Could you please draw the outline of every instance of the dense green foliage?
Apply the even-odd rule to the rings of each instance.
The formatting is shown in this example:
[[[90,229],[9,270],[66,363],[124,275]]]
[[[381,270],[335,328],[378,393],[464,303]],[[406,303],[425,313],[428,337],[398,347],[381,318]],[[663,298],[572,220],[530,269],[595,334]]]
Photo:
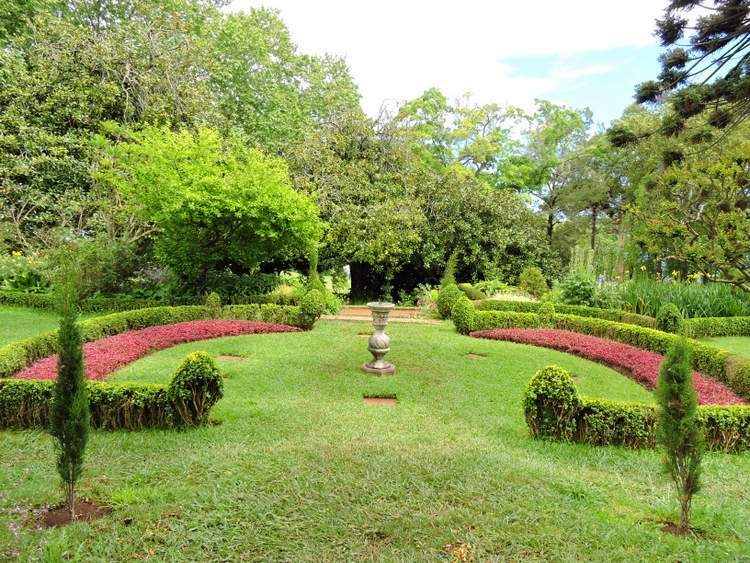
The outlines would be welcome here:
[[[440,290],[437,301],[438,311],[441,317],[445,319],[450,318],[452,308],[455,303],[465,295],[455,284],[449,284]]]
[[[672,333],[676,333],[680,331],[682,320],[682,316],[677,306],[672,303],[665,303],[659,310],[656,316],[657,328],[662,331]]]
[[[528,267],[522,271],[519,277],[518,287],[522,290],[537,298],[538,298],[548,291],[547,281],[539,268],[533,267]]]
[[[558,439],[570,440],[576,435],[576,415],[581,406],[577,391],[569,373],[560,367],[551,365],[537,372],[529,382],[524,394],[523,407],[526,420],[532,437],[537,438],[552,436]]]
[[[53,387],[50,418],[50,432],[56,441],[57,461],[57,470],[64,484],[66,495],[65,500],[71,519],[75,519],[76,486],[81,476],[85,451],[90,427],[90,416],[89,401],[85,381],[81,334],[76,324],[78,313],[77,306],[78,294],[72,278],[60,289],[59,308],[61,316],[57,346],[58,355],[57,376]]]
[[[670,349],[661,367],[658,383],[655,392],[659,407],[657,419],[657,443],[664,449],[664,468],[674,483],[680,504],[680,529],[684,532],[689,531],[689,521],[692,498],[700,489],[701,460],[703,455],[704,443],[703,433],[698,420],[698,405],[697,394],[693,387],[690,359],[690,350],[686,340],[682,337]]]

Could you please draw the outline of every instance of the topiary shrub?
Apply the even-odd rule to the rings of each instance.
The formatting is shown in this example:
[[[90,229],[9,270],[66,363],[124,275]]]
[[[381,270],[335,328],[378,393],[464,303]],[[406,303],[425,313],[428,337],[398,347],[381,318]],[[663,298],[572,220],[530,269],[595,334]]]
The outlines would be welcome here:
[[[458,287],[454,284],[451,284],[441,289],[438,296],[437,305],[440,316],[444,319],[450,318],[451,310],[456,301],[464,295]]]
[[[541,305],[538,312],[540,323],[543,327],[553,327],[556,312],[554,304],[550,302],[546,302]]]
[[[300,301],[300,312],[301,328],[307,329],[312,328],[315,322],[326,310],[326,303],[325,296],[318,290],[313,289],[305,294]]]
[[[470,300],[464,295],[459,298],[454,304],[451,310],[451,318],[458,332],[462,334],[467,334],[471,331],[473,323],[473,317],[475,312],[474,307]]]
[[[449,257],[446,263],[444,271],[442,276],[440,280],[440,288],[443,289],[451,285],[455,285],[456,283],[455,273],[457,268],[457,253],[454,251]]]
[[[682,317],[681,313],[676,305],[672,303],[666,303],[660,308],[656,317],[657,324],[657,328],[665,332],[674,333],[680,332],[682,321]]]
[[[173,406],[176,414],[176,426],[195,426],[205,422],[212,406],[223,397],[223,381],[220,373],[213,359],[205,352],[196,352],[188,355],[174,374],[167,390],[167,395]]]
[[[541,270],[536,267],[526,267],[521,273],[519,277],[519,288],[524,291],[537,298],[539,298],[549,290],[546,280]]]
[[[664,448],[664,469],[674,482],[680,504],[680,514],[679,529],[684,532],[689,531],[689,519],[692,497],[700,488],[701,463],[704,447],[703,432],[699,423],[697,394],[693,386],[689,347],[686,339],[682,338],[671,348],[661,367],[660,375],[655,394],[659,407],[657,430],[657,443]]]
[[[566,370],[554,365],[550,365],[538,371],[529,382],[525,391],[523,401],[524,414],[533,438],[549,438],[568,441],[573,439],[576,434],[576,416],[582,404],[572,378]]]
[[[222,308],[221,298],[217,292],[212,292],[206,296],[205,304],[209,312],[210,318],[215,319],[221,318]]]
[[[574,273],[565,277],[560,283],[560,297],[563,303],[570,305],[577,305],[594,306],[596,295],[596,283],[592,278],[584,274]]]
[[[457,286],[469,299],[475,301],[482,300],[487,298],[486,294],[480,290],[467,283],[462,283]]]

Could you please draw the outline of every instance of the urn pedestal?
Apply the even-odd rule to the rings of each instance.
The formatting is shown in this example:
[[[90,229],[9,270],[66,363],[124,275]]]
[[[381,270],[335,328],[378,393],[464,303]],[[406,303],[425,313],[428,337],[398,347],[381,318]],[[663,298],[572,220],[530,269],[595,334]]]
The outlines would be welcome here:
[[[390,351],[390,338],[384,331],[387,324],[390,311],[395,307],[392,303],[380,302],[369,302],[368,307],[371,311],[375,330],[368,340],[368,349],[375,359],[362,365],[362,370],[367,373],[381,376],[394,374],[396,369],[394,365],[384,360],[384,356]]]

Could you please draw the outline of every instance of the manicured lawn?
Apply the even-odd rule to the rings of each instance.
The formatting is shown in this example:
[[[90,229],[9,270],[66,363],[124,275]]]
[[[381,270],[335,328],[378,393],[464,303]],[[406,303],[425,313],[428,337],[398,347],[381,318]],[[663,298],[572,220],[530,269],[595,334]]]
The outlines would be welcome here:
[[[650,400],[650,394],[624,376],[585,360],[551,350],[458,336],[449,325],[390,324],[392,359],[400,368],[394,378],[380,379],[360,373],[357,366],[368,358],[364,323],[321,322],[309,333],[242,336],[187,344],[153,354],[118,372],[116,381],[166,381],[181,358],[191,350],[244,357],[239,361],[221,361],[226,374],[225,397],[212,411],[217,424],[191,431],[93,432],[82,487],[83,494],[113,505],[113,514],[101,520],[43,532],[24,525],[25,509],[62,499],[53,463],[51,440],[42,432],[4,432],[0,434],[0,559],[63,555],[88,561],[172,560],[345,561],[364,559],[388,561],[451,560],[445,545],[470,544],[477,560],[721,560],[750,558],[750,497],[747,489],[750,455],[706,455],[704,491],[696,497],[694,525],[706,531],[704,539],[680,538],[660,532],[652,520],[676,517],[676,503],[669,484],[661,474],[658,452],[540,442],[529,439],[521,410],[523,388],[534,371],[552,362],[572,371],[583,393],[610,398]],[[396,407],[363,404],[364,394],[394,394],[400,401]]]
[[[58,317],[52,312],[41,310],[0,306],[0,346],[4,345],[15,340],[41,333],[57,328],[58,322]]]
[[[750,337],[714,337],[701,339],[701,340],[707,343],[739,355],[750,357]]]

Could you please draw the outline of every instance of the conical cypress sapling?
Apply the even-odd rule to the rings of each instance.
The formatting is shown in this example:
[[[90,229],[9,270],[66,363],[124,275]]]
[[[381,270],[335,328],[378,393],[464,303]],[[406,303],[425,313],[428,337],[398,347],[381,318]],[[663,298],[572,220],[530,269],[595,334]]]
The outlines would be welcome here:
[[[77,290],[74,284],[69,282],[59,292],[59,307],[61,315],[58,337],[58,350],[59,354],[57,376],[54,387],[51,417],[51,433],[56,440],[57,460],[57,468],[64,484],[66,495],[66,505],[70,511],[71,519],[75,519],[75,487],[80,477],[90,424],[89,401],[85,382],[81,336],[76,323],[78,310]]]
[[[689,347],[685,338],[681,338],[669,351],[661,367],[656,392],[659,409],[657,440],[664,450],[664,468],[675,484],[680,504],[680,518],[679,527],[682,532],[688,532],[692,496],[700,490],[701,463],[704,446],[702,431],[697,421],[697,395],[693,386]]]

